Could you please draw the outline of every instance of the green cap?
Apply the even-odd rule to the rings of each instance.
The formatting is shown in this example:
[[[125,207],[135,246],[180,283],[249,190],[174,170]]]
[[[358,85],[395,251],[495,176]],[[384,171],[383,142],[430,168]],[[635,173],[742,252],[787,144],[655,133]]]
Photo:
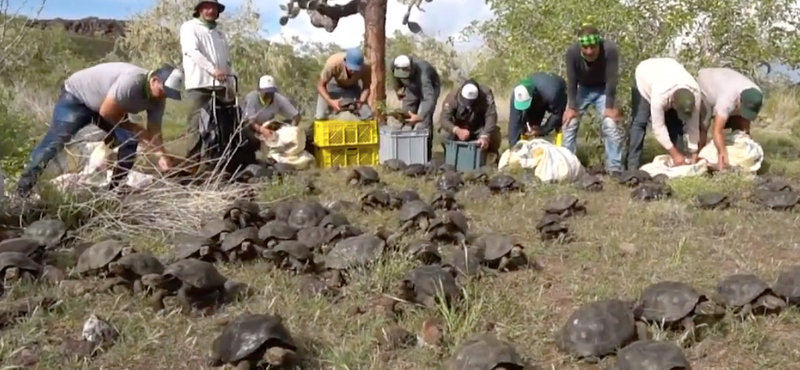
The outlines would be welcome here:
[[[522,81],[515,87],[513,91],[514,106],[515,110],[524,111],[528,109],[531,105],[533,96],[532,97],[533,84],[530,79],[526,79]]]
[[[742,91],[740,95],[740,114],[743,118],[751,121],[756,118],[761,108],[763,101],[763,94],[758,88],[749,88]]]
[[[679,119],[685,122],[689,120],[695,107],[695,97],[691,90],[685,88],[681,88],[676,90],[673,94],[673,106],[677,113]]]

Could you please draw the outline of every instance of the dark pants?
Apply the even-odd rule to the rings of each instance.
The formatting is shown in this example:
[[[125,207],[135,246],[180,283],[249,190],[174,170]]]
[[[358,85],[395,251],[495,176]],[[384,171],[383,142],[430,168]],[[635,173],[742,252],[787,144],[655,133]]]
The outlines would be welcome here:
[[[489,134],[489,146],[486,151],[489,153],[493,153],[499,156],[499,151],[501,144],[502,137],[499,127],[497,127]],[[452,141],[462,141],[451,132],[441,132],[443,142]],[[478,140],[480,132],[473,132],[464,142],[474,141]]]
[[[538,122],[541,124],[544,118],[546,111],[546,107],[532,107],[523,112],[515,109],[511,109],[510,114],[508,128],[508,141],[510,146],[513,147],[520,139],[523,133],[527,132],[527,122]]]
[[[186,91],[185,98],[190,103],[189,113],[187,117],[187,135],[191,145],[186,155],[187,160],[195,164],[203,160],[203,142],[202,133],[200,132],[201,110],[210,102],[216,90],[217,96],[224,96],[226,90],[222,89],[198,88],[200,89],[191,89]]]
[[[651,117],[651,106],[640,94],[635,84],[634,85],[631,94],[632,99],[631,103],[632,113],[632,118],[629,130],[629,141],[627,159],[627,169],[632,170],[639,169],[641,156],[643,149],[646,133],[648,123]],[[670,109],[665,112],[665,123],[672,143],[678,148],[682,147],[681,139],[683,135],[683,123],[678,117],[677,113],[674,109]]]
[[[428,159],[432,158],[432,146],[434,133],[433,128],[435,106],[425,117],[421,117],[422,121],[416,124],[415,128],[426,129],[429,131],[427,142]],[[421,102],[421,99],[412,94],[406,94],[402,100],[402,109],[408,111],[417,113]],[[438,102],[440,91],[438,85],[435,89],[434,101]]]
[[[138,143],[130,131],[117,127],[110,127],[100,118],[98,113],[93,111],[71,94],[62,89],[60,96],[54,107],[50,126],[44,137],[33,150],[29,161],[18,183],[18,193],[27,194],[32,190],[38,179],[49,163],[65,146],[79,130],[91,124],[95,123],[113,138],[113,143],[118,149],[116,167],[114,165],[110,188],[114,188],[124,180],[135,162],[137,153]]]

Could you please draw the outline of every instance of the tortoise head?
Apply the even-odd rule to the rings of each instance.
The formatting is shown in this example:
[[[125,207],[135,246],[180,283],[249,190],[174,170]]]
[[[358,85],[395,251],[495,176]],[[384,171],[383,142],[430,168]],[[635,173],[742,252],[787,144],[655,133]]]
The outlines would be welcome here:
[[[120,255],[124,257],[125,256],[130,255],[136,252],[134,248],[130,246],[127,246],[121,249]]]
[[[289,349],[277,346],[271,346],[265,353],[263,357],[264,362],[270,365],[275,366],[283,366],[292,355],[293,351]]]
[[[239,220],[240,216],[241,218],[243,214],[241,210],[237,208],[232,208],[234,209],[229,210],[228,215],[231,220],[235,222]]]
[[[224,239],[230,233],[227,231],[221,231],[218,235],[217,237],[220,241]]]
[[[349,172],[349,173],[346,179],[346,182],[352,185],[356,184],[358,182],[360,178],[360,174],[354,169]]]
[[[21,279],[21,270],[17,267],[13,267],[13,266],[6,269],[5,272],[4,276],[5,280],[11,281],[15,281]]]
[[[159,274],[148,274],[141,277],[140,279],[143,285],[147,287],[159,287],[164,285],[169,279],[169,277]]]
[[[516,258],[520,257],[524,255],[524,251],[522,246],[520,245],[514,245],[510,251],[508,255],[512,258]]]
[[[119,275],[123,274],[126,270],[124,266],[118,262],[114,261],[115,262],[110,262],[108,265],[108,271],[112,273],[112,274]]]
[[[708,316],[721,316],[725,315],[726,311],[723,307],[708,299],[705,299],[700,301],[695,308],[695,313],[699,315]]]
[[[415,295],[413,283],[405,279],[395,282],[392,289],[393,293],[397,295],[397,297],[404,300],[409,301],[413,300]]]
[[[200,256],[207,256],[211,254],[211,247],[207,245],[205,245],[200,247],[198,252]]]

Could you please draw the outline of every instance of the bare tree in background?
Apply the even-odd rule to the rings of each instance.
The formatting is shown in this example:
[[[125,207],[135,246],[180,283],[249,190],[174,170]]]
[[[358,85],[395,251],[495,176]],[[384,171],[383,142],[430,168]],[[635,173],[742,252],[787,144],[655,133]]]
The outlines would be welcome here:
[[[372,76],[371,91],[369,105],[378,111],[378,119],[382,120],[380,107],[385,107],[386,94],[385,87],[386,16],[388,0],[348,0],[345,4],[330,5],[327,0],[289,0],[287,4],[279,6],[286,13],[280,20],[281,25],[286,25],[291,18],[296,18],[302,10],[306,10],[309,16],[311,24],[315,27],[324,29],[328,32],[334,32],[340,19],[356,15],[361,15],[364,21],[365,29],[364,46],[371,68]],[[418,24],[409,20],[410,12],[414,6],[421,10],[420,4],[423,0],[400,0],[408,6],[408,11],[403,18],[403,24],[407,25],[412,32],[419,34],[422,30]],[[428,2],[433,0],[424,0]]]
[[[25,50],[24,40],[27,33],[30,32],[29,23],[40,15],[47,0],[24,0],[19,4],[12,7],[10,0],[0,0],[0,74],[13,65],[22,61]],[[29,17],[19,15],[23,9],[33,8],[34,13]]]

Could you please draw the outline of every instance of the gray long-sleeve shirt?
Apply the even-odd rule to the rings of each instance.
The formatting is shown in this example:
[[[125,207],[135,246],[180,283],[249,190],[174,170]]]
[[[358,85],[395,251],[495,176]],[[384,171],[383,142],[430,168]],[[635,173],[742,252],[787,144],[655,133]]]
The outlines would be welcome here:
[[[400,79],[392,77],[393,86],[398,95],[403,93],[408,96],[413,96],[420,102],[416,114],[423,118],[432,115],[436,106],[440,87],[440,77],[436,69],[427,61],[410,56],[412,72],[409,79]]]
[[[581,54],[581,47],[577,42],[569,48],[566,53],[566,58],[568,95],[569,107],[576,110],[580,107],[577,98],[578,85],[589,87],[604,87],[606,98],[606,108],[611,108],[615,107],[615,103],[617,88],[619,80],[619,51],[617,46],[613,41],[607,40],[603,40],[600,45],[599,57],[594,62],[587,62]]]

